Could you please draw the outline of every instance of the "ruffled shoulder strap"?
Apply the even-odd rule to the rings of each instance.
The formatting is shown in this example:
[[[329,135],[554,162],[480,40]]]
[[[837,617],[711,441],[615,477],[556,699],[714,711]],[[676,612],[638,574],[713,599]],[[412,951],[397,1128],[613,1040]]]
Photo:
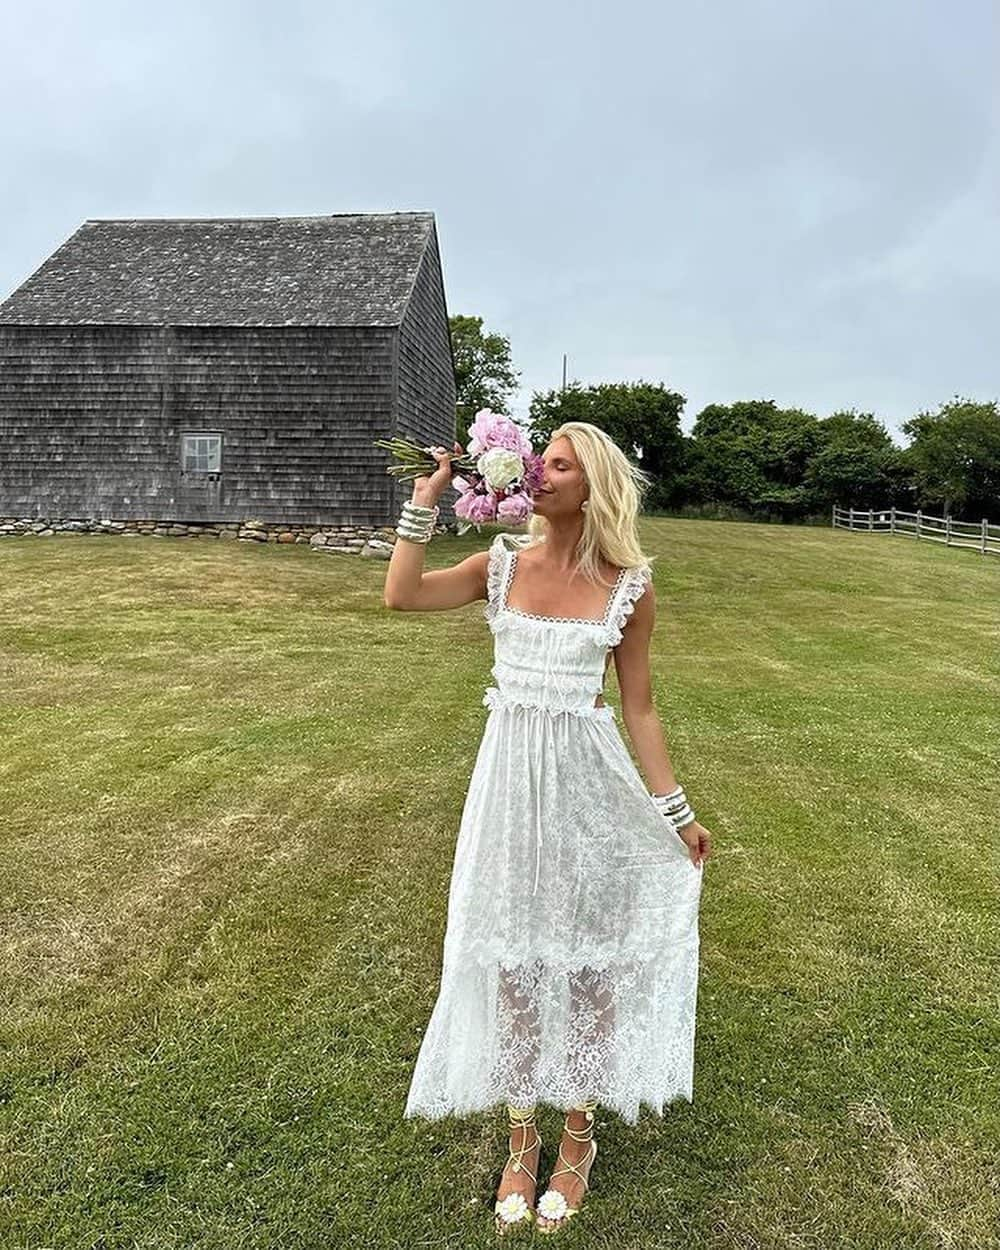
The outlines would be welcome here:
[[[652,570],[647,562],[628,570],[611,606],[608,625],[608,645],[613,648],[621,642],[627,621],[634,611],[635,605],[652,583]]]
[[[504,531],[496,534],[490,546],[487,568],[487,601],[483,610],[484,618],[491,623],[496,617],[499,609],[503,586],[510,558],[510,549],[506,543]]]

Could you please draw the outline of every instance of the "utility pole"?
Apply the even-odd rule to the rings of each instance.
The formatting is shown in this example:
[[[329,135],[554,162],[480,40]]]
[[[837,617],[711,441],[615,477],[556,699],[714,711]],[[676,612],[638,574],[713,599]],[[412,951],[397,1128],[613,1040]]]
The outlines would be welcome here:
[[[564,352],[563,359],[562,391],[564,392],[566,388],[567,368],[567,356]]]

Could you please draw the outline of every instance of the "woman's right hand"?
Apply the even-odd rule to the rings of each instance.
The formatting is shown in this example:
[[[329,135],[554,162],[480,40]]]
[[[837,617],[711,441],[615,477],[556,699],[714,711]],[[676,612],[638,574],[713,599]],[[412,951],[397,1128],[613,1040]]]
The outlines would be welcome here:
[[[413,491],[412,502],[427,507],[435,507],[446,488],[450,485],[453,474],[451,468],[451,460],[465,453],[458,442],[454,442],[454,452],[448,452],[442,447],[431,448],[431,453],[438,462],[438,467],[432,474],[418,476],[413,481]]]

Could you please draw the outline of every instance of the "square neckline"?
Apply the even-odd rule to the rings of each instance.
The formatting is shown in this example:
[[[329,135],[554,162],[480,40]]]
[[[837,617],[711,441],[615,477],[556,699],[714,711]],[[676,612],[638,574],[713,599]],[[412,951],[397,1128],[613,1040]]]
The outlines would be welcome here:
[[[557,623],[581,624],[605,627],[609,624],[615,602],[629,570],[625,568],[621,569],[608,599],[605,611],[601,618],[572,618],[530,613],[509,605],[508,596],[516,570],[519,551],[515,549],[508,549],[507,569],[501,592],[500,609],[508,613],[528,619]]]

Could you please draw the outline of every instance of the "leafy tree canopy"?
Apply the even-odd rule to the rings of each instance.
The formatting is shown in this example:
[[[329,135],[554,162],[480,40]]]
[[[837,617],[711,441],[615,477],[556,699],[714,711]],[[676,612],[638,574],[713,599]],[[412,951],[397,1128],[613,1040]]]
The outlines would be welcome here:
[[[940,506],[946,515],[953,510],[969,516],[995,514],[1000,496],[1000,413],[996,401],[981,403],[955,396],[953,400],[942,405],[937,413],[922,412],[904,423],[902,428],[912,441],[902,454],[911,473],[917,501],[920,506]]]
[[[458,438],[463,447],[467,444],[468,427],[477,412],[484,408],[506,415],[511,397],[517,390],[520,373],[512,367],[510,340],[497,333],[484,333],[482,317],[456,315],[449,319],[455,368]]]

